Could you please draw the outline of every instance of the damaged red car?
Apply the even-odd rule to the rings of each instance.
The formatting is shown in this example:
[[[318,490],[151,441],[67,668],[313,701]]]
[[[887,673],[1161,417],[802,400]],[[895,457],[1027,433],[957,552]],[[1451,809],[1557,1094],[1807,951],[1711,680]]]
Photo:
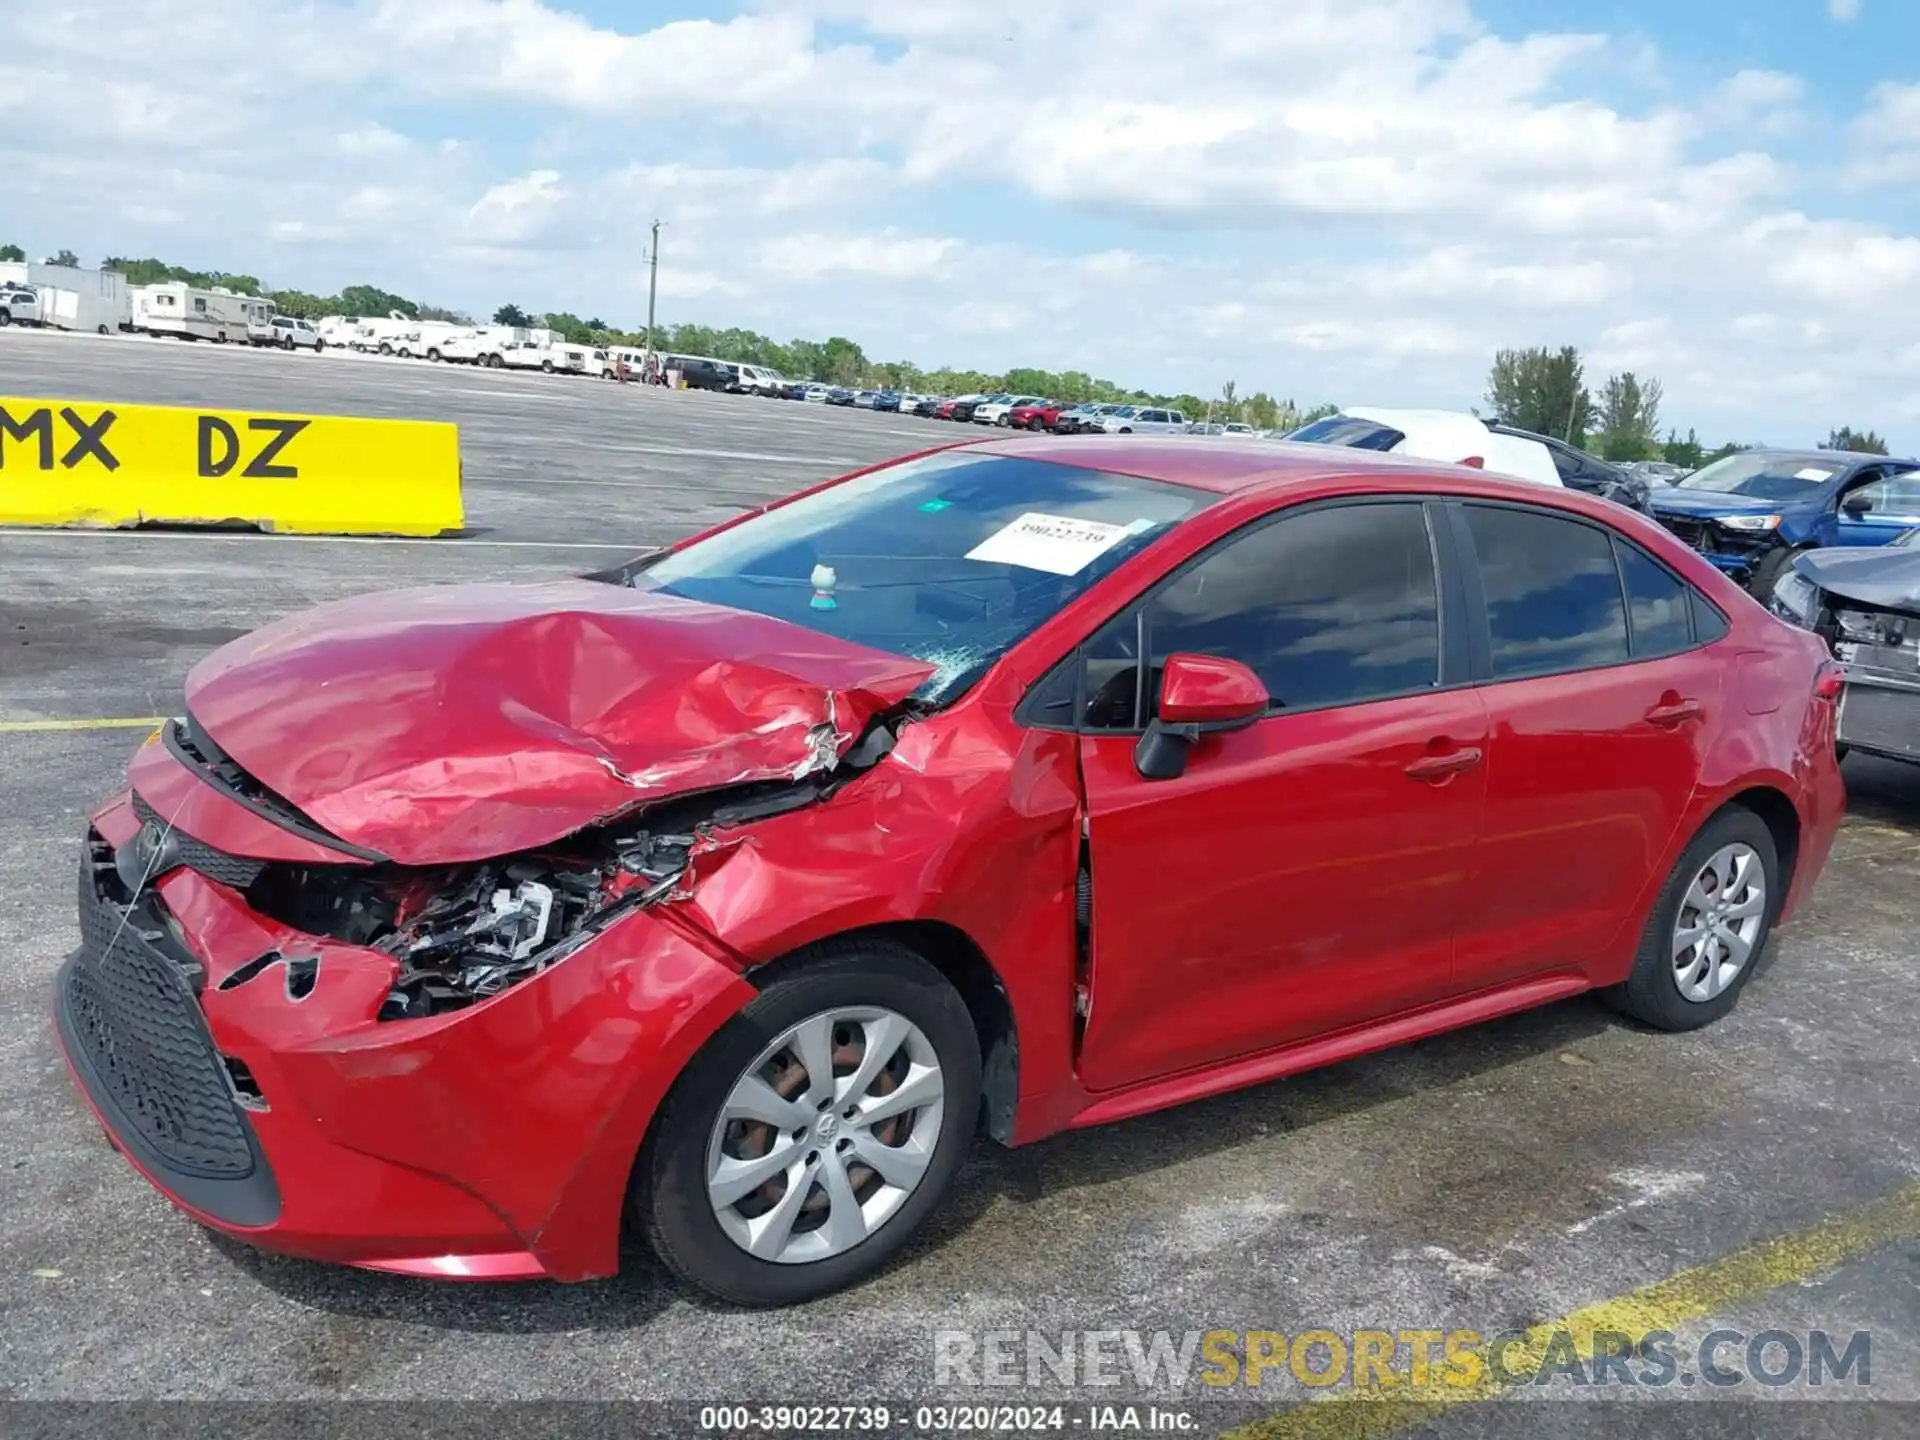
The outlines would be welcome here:
[[[790,1303],[855,1281],[893,1257],[930,1216],[976,1135],[1015,1145],[1257,1082],[1593,989],[1651,1025],[1682,1030],[1724,1015],[1823,864],[1843,806],[1833,733],[1839,679],[1817,638],[1779,622],[1653,523],[1581,494],[1322,447],[1032,438],[952,447],[832,481],[609,574],[550,583],[462,585],[356,598],[285,619],[213,653],[189,674],[185,711],[135,752],[124,787],[91,818],[79,880],[80,946],[57,978],[56,1030],[82,1093],[126,1159],[198,1221],[268,1249],[418,1276],[579,1280],[613,1273],[633,1232],[684,1278],[738,1304]]]

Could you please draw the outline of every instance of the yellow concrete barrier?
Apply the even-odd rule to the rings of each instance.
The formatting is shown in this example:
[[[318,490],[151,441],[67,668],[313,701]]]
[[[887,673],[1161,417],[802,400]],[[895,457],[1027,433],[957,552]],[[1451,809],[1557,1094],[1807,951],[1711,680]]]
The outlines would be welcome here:
[[[144,523],[253,525],[264,531],[315,534],[435,535],[463,526],[458,427],[444,422],[320,416],[0,396],[0,524],[35,526],[127,527]]]

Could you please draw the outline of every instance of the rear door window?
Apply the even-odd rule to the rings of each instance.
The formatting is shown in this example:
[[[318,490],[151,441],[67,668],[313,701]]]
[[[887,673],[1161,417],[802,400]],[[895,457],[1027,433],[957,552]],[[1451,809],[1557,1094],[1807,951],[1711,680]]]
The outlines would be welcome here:
[[[1630,659],[1627,612],[1609,533],[1579,521],[1521,507],[1477,505],[1462,506],[1473,541],[1489,631],[1492,679],[1505,680],[1593,668]]]
[[[1201,653],[1240,660],[1260,676],[1275,710],[1300,710],[1352,704],[1433,688],[1440,680],[1440,623],[1432,544],[1420,501],[1321,506],[1243,531],[1161,585],[1145,602],[1107,624],[1086,646],[1083,723],[1094,728],[1137,728],[1156,694],[1161,670],[1170,653]],[[1142,607],[1149,667],[1143,682],[1138,667]]]
[[[1621,579],[1628,601],[1631,648],[1634,659],[1653,658],[1682,652],[1694,645],[1690,588],[1632,544],[1615,535],[1613,542]]]

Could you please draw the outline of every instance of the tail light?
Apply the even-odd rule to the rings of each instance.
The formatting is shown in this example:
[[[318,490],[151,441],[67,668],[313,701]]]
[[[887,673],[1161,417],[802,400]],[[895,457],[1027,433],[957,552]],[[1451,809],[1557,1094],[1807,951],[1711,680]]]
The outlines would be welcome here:
[[[1478,469],[1484,469],[1486,464],[1484,456],[1467,456],[1458,462],[1465,466]]]
[[[1829,703],[1837,703],[1841,697],[1845,686],[1844,673],[1839,666],[1831,662],[1824,662],[1817,674],[1813,691],[1814,699]]]

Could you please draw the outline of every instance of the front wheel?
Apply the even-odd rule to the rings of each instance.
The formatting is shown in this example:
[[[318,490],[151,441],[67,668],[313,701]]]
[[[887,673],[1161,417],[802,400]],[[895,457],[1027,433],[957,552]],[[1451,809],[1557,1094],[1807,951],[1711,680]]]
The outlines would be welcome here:
[[[1775,588],[1782,577],[1791,567],[1796,552],[1785,548],[1777,548],[1767,553],[1754,567],[1747,582],[1748,591],[1763,605],[1769,605]]]
[[[1728,1014],[1761,958],[1783,895],[1778,859],[1771,831],[1755,812],[1737,807],[1721,811],[1692,841],[1671,872],[1645,928],[1629,979],[1602,995],[1615,1008],[1658,1029],[1677,1031],[1698,1028]]]
[[[657,1254],[680,1277],[726,1301],[749,1306],[783,1305],[811,1299],[860,1281],[893,1259],[936,1207],[968,1149],[977,1118],[980,1086],[979,1042],[964,1002],[938,971],[906,947],[878,939],[830,942],[766,989],[710,1041],[677,1081],[635,1174],[632,1202]]]

